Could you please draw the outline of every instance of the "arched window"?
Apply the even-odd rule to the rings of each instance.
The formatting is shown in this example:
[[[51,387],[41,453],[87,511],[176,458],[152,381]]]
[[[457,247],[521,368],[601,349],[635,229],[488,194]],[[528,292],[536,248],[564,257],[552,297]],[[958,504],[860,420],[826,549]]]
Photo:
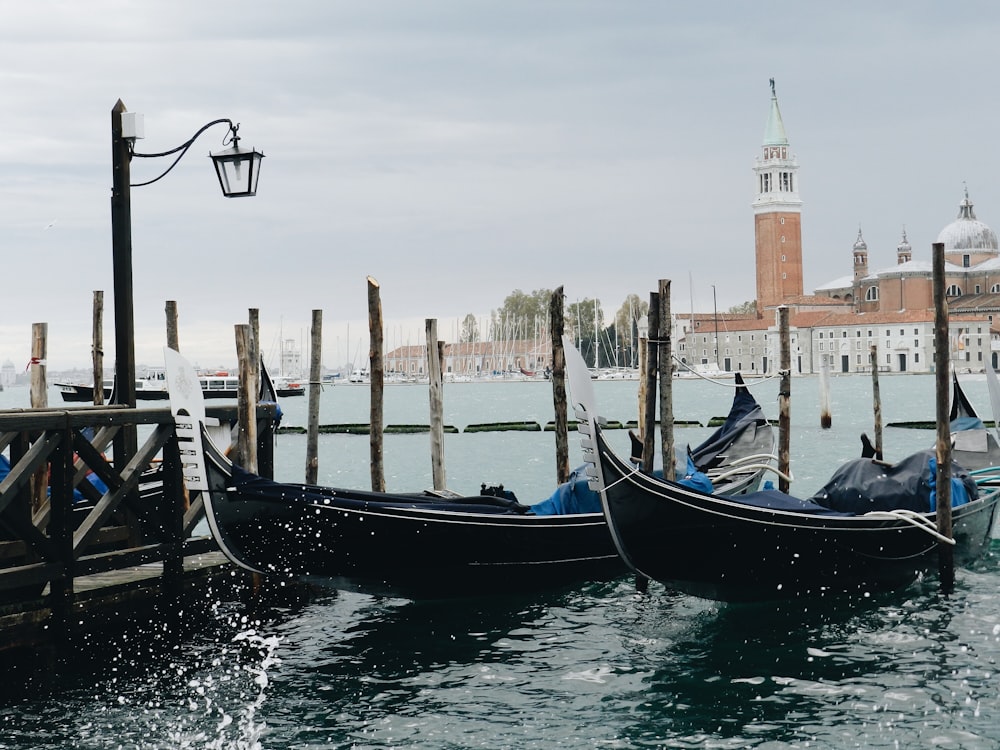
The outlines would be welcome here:
[[[994,284],[990,289],[991,294],[992,293],[1000,293],[1000,284]]]
[[[879,297],[878,292],[878,286],[872,286],[867,289],[865,297],[866,301],[878,301]]]
[[[962,295],[962,291],[960,287],[956,284],[952,284],[947,288],[945,293],[947,297],[958,297]]]

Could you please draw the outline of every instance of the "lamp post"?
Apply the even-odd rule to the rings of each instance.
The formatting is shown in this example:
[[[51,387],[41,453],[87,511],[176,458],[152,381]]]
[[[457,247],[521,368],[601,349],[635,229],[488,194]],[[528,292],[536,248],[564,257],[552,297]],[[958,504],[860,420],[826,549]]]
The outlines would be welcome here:
[[[135,141],[144,137],[142,116],[129,112],[119,99],[111,113],[113,180],[111,204],[116,359],[115,366],[115,381],[116,403],[130,407],[136,407],[131,219],[130,188],[151,184],[168,174],[201,134],[214,125],[225,123],[230,127],[229,149],[211,154],[223,194],[228,197],[255,196],[262,152],[239,148],[238,125],[227,119],[214,120],[201,127],[189,140],[172,150],[153,154],[142,154],[134,150]],[[167,169],[154,179],[136,184],[130,183],[130,164],[133,157],[156,158],[174,155],[178,154]],[[134,427],[125,431],[121,441],[116,440],[116,462],[120,455],[124,466],[137,451],[136,434]]]

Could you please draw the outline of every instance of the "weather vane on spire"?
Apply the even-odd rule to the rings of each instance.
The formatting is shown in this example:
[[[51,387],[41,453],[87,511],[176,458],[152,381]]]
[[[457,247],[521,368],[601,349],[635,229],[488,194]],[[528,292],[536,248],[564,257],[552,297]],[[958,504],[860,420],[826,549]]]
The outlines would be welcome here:
[[[772,92],[772,96],[776,96],[775,85],[775,80],[772,76],[769,80],[770,82],[770,87]]]

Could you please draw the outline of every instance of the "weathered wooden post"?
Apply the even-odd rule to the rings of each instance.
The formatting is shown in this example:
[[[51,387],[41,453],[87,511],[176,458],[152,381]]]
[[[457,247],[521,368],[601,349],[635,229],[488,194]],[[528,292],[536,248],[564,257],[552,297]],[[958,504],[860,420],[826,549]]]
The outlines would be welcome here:
[[[643,375],[646,381],[646,401],[644,405],[645,415],[645,430],[642,435],[643,445],[642,463],[644,471],[652,473],[654,465],[656,409],[658,363],[659,323],[660,307],[659,296],[658,292],[651,292],[650,296],[648,316],[648,325],[649,337],[647,344],[646,371]]]
[[[437,335],[437,319],[426,319],[425,324],[428,380],[429,384],[430,420],[430,436],[433,488],[437,490],[447,489],[443,452],[444,431],[443,426],[443,389],[441,359]]]
[[[637,431],[640,440],[644,440],[646,430],[647,368],[648,346],[648,315],[646,320],[642,321],[638,327],[638,402]]]
[[[47,366],[47,323],[34,323],[32,327],[32,334],[30,368],[30,387],[29,392],[31,408],[36,409],[48,407],[46,370]],[[47,475],[48,471],[46,463],[33,473],[32,488],[32,512],[38,511],[43,505],[46,499],[48,483]]]
[[[567,400],[565,378],[565,352],[562,339],[565,331],[564,300],[564,286],[559,286],[551,295],[549,309],[549,323],[551,334],[552,355],[551,378],[553,394],[557,484],[562,484],[568,481],[570,471],[568,453],[568,427]]]
[[[250,359],[252,351],[252,336],[249,324],[239,324],[234,327],[239,371],[238,407],[237,411],[238,417],[237,463],[252,473],[257,473],[257,432],[256,411],[257,393],[253,389],[252,360]]]
[[[306,484],[318,484],[318,443],[320,396],[322,384],[321,379],[322,343],[322,310],[314,309],[312,313],[312,323],[310,333],[310,369],[307,438],[307,456],[305,478]]]
[[[670,280],[662,279],[659,283],[659,330],[657,335],[658,341],[658,365],[660,396],[661,445],[663,474],[668,481],[672,481],[676,478],[674,454],[674,421],[672,405],[672,370],[671,319]]]
[[[175,351],[180,351],[179,346],[178,323],[178,313],[176,301],[169,300],[165,302],[166,332],[167,346]]]
[[[248,323],[250,327],[250,373],[253,379],[251,386],[256,398],[259,398],[261,377],[260,316],[258,308],[249,308],[248,313]]]
[[[874,442],[875,456],[876,460],[883,460],[883,434],[882,411],[878,373],[877,344],[870,345],[870,362],[872,378],[874,428],[875,444]]]
[[[92,333],[93,347],[92,357],[93,375],[93,403],[97,406],[104,404],[103,373],[103,295],[103,291],[95,290],[93,298],[93,329]]]
[[[370,448],[370,470],[372,491],[385,492],[384,464],[383,459],[384,397],[384,371],[382,307],[380,297],[380,286],[376,279],[368,275],[367,279],[370,344],[369,360],[370,388],[370,421],[369,426]]]
[[[791,385],[791,364],[789,318],[789,308],[782,304],[778,309],[780,358],[779,413],[779,447],[778,452],[779,490],[787,493],[790,487],[788,478],[790,474],[790,407]]]
[[[819,384],[820,424],[822,429],[829,429],[832,425],[832,415],[830,402],[829,381],[829,365],[825,356],[821,355],[821,359],[819,377]]]
[[[936,520],[938,532],[947,539],[952,539],[951,476],[951,450],[949,384],[950,347],[948,333],[948,306],[945,292],[944,243],[932,243],[933,295],[935,314],[935,332],[934,343],[936,395],[936,455],[937,467],[935,483],[936,495]],[[953,544],[938,542],[940,589],[947,594],[952,592],[955,577]]]

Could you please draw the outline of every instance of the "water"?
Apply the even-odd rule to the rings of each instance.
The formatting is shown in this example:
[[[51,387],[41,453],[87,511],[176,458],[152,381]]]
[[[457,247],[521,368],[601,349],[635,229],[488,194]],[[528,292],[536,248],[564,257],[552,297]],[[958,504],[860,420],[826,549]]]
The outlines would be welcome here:
[[[677,594],[653,584],[648,595],[637,595],[629,578],[536,595],[446,602],[414,602],[331,591],[248,618],[239,604],[207,601],[209,625],[192,638],[171,648],[132,641],[111,645],[115,660],[98,674],[69,676],[55,695],[27,696],[0,706],[0,748],[634,748],[829,748],[1000,748],[1000,547],[995,546],[974,571],[960,571],[956,593],[941,598],[932,580],[877,598],[760,605],[721,605]],[[858,433],[871,430],[869,379],[832,378],[833,429],[820,430],[816,379],[793,380],[793,488],[806,494],[819,486],[837,462],[858,453]],[[450,487],[476,490],[480,481],[502,481],[528,497],[549,493],[554,477],[551,433],[447,434],[445,451]],[[445,394],[446,423],[549,419],[551,391],[542,383],[449,386]],[[368,440],[362,436],[324,435],[319,441],[322,480],[366,487]],[[389,435],[385,447],[388,483],[399,490],[430,485],[427,435]],[[881,379],[886,422],[932,418],[933,380],[922,375]],[[674,395],[677,418],[702,420],[725,412],[731,394],[710,384],[681,382]],[[323,422],[367,421],[367,389],[333,388],[324,393]],[[427,422],[426,391],[417,387],[387,388],[386,423]],[[598,382],[597,397],[608,417],[625,420],[634,414],[635,383]],[[279,476],[299,480],[304,470],[304,436],[281,435],[277,444]],[[888,429],[885,444],[889,457],[932,444],[932,432]],[[966,391],[981,414],[989,414],[985,380],[965,378]],[[775,381],[753,389],[770,416],[777,416]],[[287,423],[304,423],[305,398],[285,401]],[[697,442],[709,428],[685,428],[677,438]]]

